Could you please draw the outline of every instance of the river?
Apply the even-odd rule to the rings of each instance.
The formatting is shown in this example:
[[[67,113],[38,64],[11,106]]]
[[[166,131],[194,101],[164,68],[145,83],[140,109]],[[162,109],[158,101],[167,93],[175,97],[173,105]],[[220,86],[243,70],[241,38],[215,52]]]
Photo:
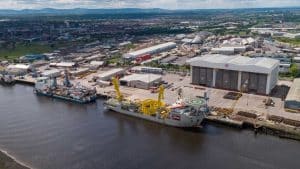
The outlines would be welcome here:
[[[113,112],[103,111],[103,100],[99,100],[95,103],[86,105],[76,104],[35,95],[31,86],[17,85],[12,87],[6,87],[0,86],[0,149],[6,151],[25,164],[37,169],[154,169],[214,169],[218,168],[227,169],[298,169],[300,165],[300,142],[264,135],[254,135],[253,131],[233,129],[216,125],[206,125],[201,129],[192,131],[163,126],[126,116]]]

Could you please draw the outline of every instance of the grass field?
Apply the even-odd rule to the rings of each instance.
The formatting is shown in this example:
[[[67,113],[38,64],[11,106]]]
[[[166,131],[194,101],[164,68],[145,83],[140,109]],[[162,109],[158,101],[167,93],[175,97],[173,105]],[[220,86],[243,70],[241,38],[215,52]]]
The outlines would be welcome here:
[[[33,44],[24,45],[26,44],[17,44],[15,48],[16,49],[8,49],[0,48],[0,60],[11,60],[19,58],[21,56],[28,54],[39,54],[47,52],[51,52],[53,50],[50,46],[50,45],[35,43],[31,43]]]
[[[15,49],[4,49],[4,48],[0,46],[0,60],[12,60],[17,59],[22,56],[29,54],[39,54],[51,52],[60,48],[67,47],[71,47],[81,45],[92,42],[92,40],[90,41],[74,41],[76,42],[70,41],[57,41],[51,45],[51,44],[35,42],[36,43],[27,44],[21,43],[17,43]]]
[[[283,37],[279,37],[274,39],[276,39],[276,40],[280,42],[287,43],[293,46],[300,46],[300,38],[295,38],[295,39]]]

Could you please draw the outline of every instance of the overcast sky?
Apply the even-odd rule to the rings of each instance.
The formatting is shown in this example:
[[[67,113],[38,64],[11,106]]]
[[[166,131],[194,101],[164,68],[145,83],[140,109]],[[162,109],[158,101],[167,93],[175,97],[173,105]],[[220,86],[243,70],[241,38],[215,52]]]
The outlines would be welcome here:
[[[153,8],[176,9],[195,9],[218,8],[239,8],[262,7],[287,7],[300,6],[300,0],[0,0],[0,9],[22,9],[29,8],[27,9],[54,8],[126,8],[130,7],[145,8]]]

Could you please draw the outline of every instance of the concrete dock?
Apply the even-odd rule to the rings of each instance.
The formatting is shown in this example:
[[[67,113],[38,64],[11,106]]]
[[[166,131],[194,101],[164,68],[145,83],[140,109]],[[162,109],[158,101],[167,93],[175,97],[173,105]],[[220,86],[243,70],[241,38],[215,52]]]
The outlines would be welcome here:
[[[229,91],[205,87],[190,85],[190,76],[182,76],[174,74],[167,74],[163,76],[163,80],[171,84],[171,87],[165,89],[165,97],[164,99],[167,104],[173,104],[178,98],[177,90],[182,87],[183,91],[183,96],[186,98],[194,98],[198,96],[203,96],[205,92],[209,95],[208,107],[231,108],[234,104],[234,112],[228,116],[220,115],[207,117],[207,121],[216,122],[225,125],[242,128],[245,124],[249,124],[253,126],[253,128],[266,128],[295,136],[300,135],[300,129],[296,127],[286,125],[286,124],[274,124],[266,119],[267,117],[272,115],[281,117],[287,119],[296,120],[300,121],[300,114],[294,113],[286,112],[284,108],[284,99],[277,97],[273,97],[243,93],[242,97],[237,101],[223,98],[223,96]],[[72,80],[73,84],[78,83],[88,87],[95,87],[97,91],[98,96],[106,98],[115,96],[115,91],[113,86],[101,87],[94,82],[92,82],[92,79],[95,74],[90,74],[83,78],[76,78]],[[157,93],[152,93],[148,90],[121,86],[120,89],[122,93],[127,99],[134,100],[141,100],[150,98],[157,99]],[[253,111],[259,118],[255,120],[245,117],[241,117],[236,114],[239,111]],[[22,83],[34,85],[36,79],[26,76],[21,79],[16,79],[18,83]],[[265,106],[263,101],[268,98],[270,98],[275,102],[274,106]],[[61,82],[61,79],[57,80]]]

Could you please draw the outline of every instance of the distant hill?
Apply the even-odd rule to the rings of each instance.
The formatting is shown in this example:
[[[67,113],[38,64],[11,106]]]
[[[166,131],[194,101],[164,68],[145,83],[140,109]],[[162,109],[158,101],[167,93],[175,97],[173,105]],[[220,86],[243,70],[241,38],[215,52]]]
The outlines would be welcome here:
[[[87,9],[83,8],[65,9],[57,9],[49,8],[45,8],[43,9],[30,9],[16,10],[12,10],[0,9],[0,15],[28,15],[37,14],[64,15],[75,15],[94,14],[121,14],[140,13],[164,13],[170,11],[168,10],[156,8],[147,9],[135,8],[130,8],[110,9]]]
[[[144,9],[140,8],[130,8],[108,9],[89,9],[85,8],[63,9],[46,8],[42,9],[32,9],[14,10],[0,9],[0,14],[1,16],[22,15],[76,15],[97,14],[131,14],[142,13],[147,14],[147,13],[151,14],[156,13],[171,13],[192,12],[196,13],[203,12],[222,12],[226,11],[243,12],[254,12],[279,11],[300,11],[300,7],[287,7],[283,8],[248,8],[242,9],[244,8],[230,9],[204,9],[182,10],[170,10],[158,8],[148,8]]]

